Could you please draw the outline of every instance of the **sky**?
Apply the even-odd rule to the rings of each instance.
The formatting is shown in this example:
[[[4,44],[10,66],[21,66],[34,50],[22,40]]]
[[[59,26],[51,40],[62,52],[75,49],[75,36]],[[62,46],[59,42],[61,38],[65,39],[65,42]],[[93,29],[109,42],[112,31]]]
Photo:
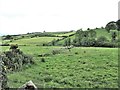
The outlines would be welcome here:
[[[0,0],[0,35],[11,34],[21,34],[33,32],[42,32],[44,31],[49,32],[64,31],[77,30],[81,28],[85,29],[89,28],[104,27],[108,22],[113,21],[117,21],[118,19],[118,4],[119,0]]]

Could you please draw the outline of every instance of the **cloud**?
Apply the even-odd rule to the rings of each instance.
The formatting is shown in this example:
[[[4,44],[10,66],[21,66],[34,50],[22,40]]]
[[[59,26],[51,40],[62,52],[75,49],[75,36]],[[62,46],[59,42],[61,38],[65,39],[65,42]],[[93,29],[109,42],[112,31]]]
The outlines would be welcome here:
[[[110,21],[117,20],[118,16],[118,1],[120,0],[1,0],[0,3],[0,27],[1,33],[14,34],[32,32],[37,32],[46,30],[47,31],[61,31],[76,30],[80,28],[85,28],[83,29],[89,28],[93,28],[98,27],[105,26],[106,23]]]

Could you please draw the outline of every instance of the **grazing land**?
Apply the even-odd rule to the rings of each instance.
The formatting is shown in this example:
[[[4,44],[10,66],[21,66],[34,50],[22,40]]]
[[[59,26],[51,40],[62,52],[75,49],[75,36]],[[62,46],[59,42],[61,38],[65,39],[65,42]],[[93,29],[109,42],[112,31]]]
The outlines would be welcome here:
[[[65,45],[64,44],[66,40],[71,39],[71,42],[73,42],[76,37],[79,33],[77,35],[75,31],[74,32],[58,33],[47,33],[48,36],[36,36],[36,34],[32,34],[33,37],[30,36],[31,34],[15,36],[15,38],[13,35],[12,39],[3,40],[3,46],[0,46],[1,49],[2,47],[2,52],[8,51],[10,47],[11,44],[18,44],[20,50],[29,55],[33,57],[34,64],[30,65],[27,65],[22,68],[22,70],[16,71],[14,71],[7,73],[8,81],[8,86],[12,88],[17,88],[21,86],[25,83],[30,80],[32,80],[37,87],[42,88],[118,88],[118,49],[116,46],[112,47],[108,47],[109,45],[105,43],[105,47],[90,47],[88,43],[84,42],[79,42],[83,45],[87,45],[89,46],[74,46],[75,45],[81,45],[79,43],[71,43],[71,45]],[[96,35],[95,39],[97,43],[97,38],[105,36],[104,37],[106,38],[102,38],[102,41],[108,42],[109,41],[111,43],[108,44],[113,45],[112,43],[117,43],[111,41],[112,37],[111,36],[112,30],[109,34],[105,29],[95,29]],[[86,37],[82,39],[93,38],[95,37],[84,36]],[[116,39],[118,42],[118,36],[117,34]],[[73,47],[69,49],[70,46],[74,45],[73,46]],[[114,32],[118,33],[120,32],[116,31]]]
[[[11,87],[16,87],[16,88],[20,86],[26,82],[30,80],[31,80],[38,86],[36,87],[48,88],[52,87],[52,88],[56,87],[61,88],[73,87],[88,88],[113,88],[117,88],[118,86],[117,79],[118,81],[118,49],[116,48],[95,48],[91,47],[91,48],[84,47],[80,47],[71,49],[71,52],[70,52],[66,49],[61,50],[62,47],[44,47],[34,46],[34,49],[33,46],[20,46],[21,50],[26,53],[34,56],[34,61],[35,59],[36,64],[19,72],[16,72],[8,74],[8,80],[9,78],[8,85]],[[59,50],[60,48],[60,54],[52,55],[45,57],[40,57],[37,55],[39,55],[43,53],[52,53],[53,48],[54,49]],[[45,62],[43,62],[42,63],[41,58],[45,58]],[[5,47],[4,50],[7,50],[8,47]]]

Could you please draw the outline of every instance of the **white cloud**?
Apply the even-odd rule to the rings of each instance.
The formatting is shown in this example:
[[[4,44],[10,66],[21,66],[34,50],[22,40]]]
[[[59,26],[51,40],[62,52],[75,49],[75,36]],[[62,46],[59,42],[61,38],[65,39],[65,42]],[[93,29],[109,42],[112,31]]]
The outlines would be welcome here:
[[[0,0],[0,33],[14,34],[21,33],[34,32],[45,31],[43,30],[50,31],[61,31],[76,30],[80,28],[84,28],[85,29],[89,27],[89,28],[93,28],[98,27],[105,26],[106,23],[113,20],[117,20],[118,18],[118,1],[120,0]]]

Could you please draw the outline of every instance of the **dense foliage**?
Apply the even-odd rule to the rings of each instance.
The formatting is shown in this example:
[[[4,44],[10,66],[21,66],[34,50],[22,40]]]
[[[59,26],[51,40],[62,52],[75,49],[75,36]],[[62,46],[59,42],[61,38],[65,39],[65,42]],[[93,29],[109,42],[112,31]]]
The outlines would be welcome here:
[[[117,32],[113,31],[112,33],[111,31],[111,39],[107,40],[109,39],[107,38],[106,37],[101,35],[102,36],[97,37],[96,32],[95,30],[91,30],[87,31],[78,30],[75,35],[76,35],[74,41],[73,39],[73,43],[71,43],[75,46],[79,46],[94,47],[118,47],[118,45]]]
[[[8,88],[7,80],[8,81],[7,75],[6,68],[3,61],[1,59],[1,55],[0,56],[0,60],[1,60],[0,63],[0,86],[1,84],[0,89],[5,90],[7,88]]]
[[[116,30],[120,31],[120,19],[116,21],[117,22],[113,21],[109,22],[106,26],[107,27],[105,27],[108,32],[110,32],[110,30]]]
[[[4,63],[4,65],[8,71],[12,71],[21,70],[24,65],[29,65],[34,63],[31,56],[24,54],[20,49],[16,49],[19,47],[16,45],[11,45],[10,50],[8,51],[6,51],[1,54],[1,58]]]

